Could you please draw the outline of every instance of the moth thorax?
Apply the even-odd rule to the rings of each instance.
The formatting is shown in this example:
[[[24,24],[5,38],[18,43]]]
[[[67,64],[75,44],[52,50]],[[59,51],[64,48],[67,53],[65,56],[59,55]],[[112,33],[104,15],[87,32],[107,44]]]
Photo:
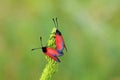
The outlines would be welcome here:
[[[42,47],[42,50],[45,54],[47,51],[47,47]]]
[[[57,34],[61,35],[61,33],[57,28],[56,33]]]

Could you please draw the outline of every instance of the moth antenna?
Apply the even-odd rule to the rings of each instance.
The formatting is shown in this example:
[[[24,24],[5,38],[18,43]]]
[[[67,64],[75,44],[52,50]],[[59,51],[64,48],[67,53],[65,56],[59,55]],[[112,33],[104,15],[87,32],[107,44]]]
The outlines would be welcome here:
[[[58,18],[56,16],[56,24],[58,30]]]
[[[40,37],[41,47],[43,47],[42,41],[42,37]]]
[[[32,50],[42,49],[40,48],[34,48],[30,50],[34,51]]]
[[[42,37],[40,37],[40,39],[41,45],[42,46],[38,48],[35,48],[31,49],[33,52],[33,50],[42,49],[41,47],[42,47],[43,47],[42,42]]]
[[[54,18],[52,18],[53,21],[56,28],[57,28],[57,26]]]

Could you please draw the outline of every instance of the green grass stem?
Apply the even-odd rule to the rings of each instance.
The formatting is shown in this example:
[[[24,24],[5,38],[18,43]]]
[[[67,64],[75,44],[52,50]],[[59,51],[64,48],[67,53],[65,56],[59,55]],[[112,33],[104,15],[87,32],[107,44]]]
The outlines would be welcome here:
[[[46,58],[48,62],[46,65],[45,69],[44,69],[42,74],[40,78],[40,80],[54,80],[52,78],[57,69],[58,65],[58,63],[49,57],[47,55]],[[54,39],[55,35],[56,28],[53,28],[52,32],[51,33],[50,37],[48,41],[47,46],[55,48],[56,47],[55,42],[55,37]]]

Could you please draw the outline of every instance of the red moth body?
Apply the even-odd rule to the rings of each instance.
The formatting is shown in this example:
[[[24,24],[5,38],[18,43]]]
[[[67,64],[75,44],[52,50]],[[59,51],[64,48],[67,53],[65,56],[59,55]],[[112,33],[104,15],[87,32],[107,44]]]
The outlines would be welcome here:
[[[63,51],[65,47],[66,51],[67,51],[67,49],[64,41],[64,39],[61,32],[58,30],[58,24],[57,17],[55,20],[53,17],[53,21],[55,25],[56,29],[55,35],[56,43],[56,48],[58,52],[62,55],[63,55]]]
[[[47,48],[47,53],[53,55],[57,57],[61,56],[61,54],[56,50],[52,48],[47,47],[49,48]]]
[[[61,55],[55,50],[56,49],[46,47],[42,47],[42,51],[48,56],[54,60],[58,62],[60,62],[59,58],[57,57]]]
[[[65,49],[66,47],[66,51],[67,50],[64,40],[64,39],[60,31],[58,30],[56,30],[56,47],[57,51],[61,54],[63,54],[64,47]]]
[[[35,48],[31,50],[42,49],[42,52],[46,55],[50,57],[52,59],[58,62],[60,62],[59,58],[58,57],[62,55],[58,52],[58,51],[53,48],[52,48],[45,46],[43,48],[42,41],[42,37],[40,37],[41,44],[41,48]]]

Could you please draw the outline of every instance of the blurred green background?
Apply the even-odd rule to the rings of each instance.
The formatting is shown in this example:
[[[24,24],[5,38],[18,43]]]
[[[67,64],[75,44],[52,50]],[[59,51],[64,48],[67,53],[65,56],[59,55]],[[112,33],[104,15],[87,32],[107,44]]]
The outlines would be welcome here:
[[[0,0],[0,80],[39,80],[43,70],[47,62],[41,50],[38,50],[31,52],[31,48],[39,47],[40,45],[39,37],[42,36],[43,38],[43,43],[46,44],[52,29],[54,25],[51,19],[54,17],[58,17],[59,21],[59,30],[63,33],[68,50],[63,57],[61,57],[61,61],[62,61],[59,65],[58,70],[54,76],[54,80],[120,80],[120,0]]]

